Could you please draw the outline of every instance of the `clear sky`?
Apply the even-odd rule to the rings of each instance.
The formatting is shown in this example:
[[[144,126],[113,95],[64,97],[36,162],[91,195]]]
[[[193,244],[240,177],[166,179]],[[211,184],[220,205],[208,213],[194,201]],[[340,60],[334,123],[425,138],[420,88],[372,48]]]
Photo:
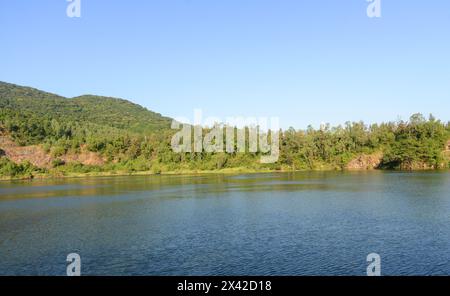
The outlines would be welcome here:
[[[165,115],[175,117],[192,117],[194,108],[201,108],[206,116],[279,116],[281,127],[305,128],[308,124],[319,125],[322,121],[337,124],[364,119],[367,123],[408,118],[414,112],[431,113],[445,121],[450,120],[450,0],[382,0],[382,18],[370,19],[366,14],[367,2],[363,0],[181,0],[81,0],[81,18],[66,17],[66,0],[0,0],[0,81],[30,86],[70,97],[85,94],[96,94],[125,98]]]

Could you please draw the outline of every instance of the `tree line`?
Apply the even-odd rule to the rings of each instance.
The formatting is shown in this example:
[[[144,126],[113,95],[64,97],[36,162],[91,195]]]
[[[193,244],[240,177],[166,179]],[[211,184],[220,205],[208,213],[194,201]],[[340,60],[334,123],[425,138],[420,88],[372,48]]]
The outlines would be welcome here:
[[[280,156],[278,162],[271,164],[260,164],[260,153],[209,153],[205,152],[181,153],[172,152],[171,139],[177,131],[170,129],[171,119],[122,99],[86,95],[70,99],[31,88],[0,82],[0,134],[10,138],[20,146],[38,145],[53,158],[51,168],[37,168],[28,163],[16,164],[5,157],[4,152],[0,145],[0,176],[29,176],[35,174],[56,174],[102,172],[129,172],[150,171],[154,173],[173,171],[186,171],[232,169],[263,170],[298,170],[345,169],[349,163],[358,156],[377,153],[382,156],[377,167],[381,169],[449,168],[449,154],[443,153],[447,142],[450,138],[450,123],[438,120],[431,115],[427,118],[420,114],[414,114],[409,120],[367,125],[363,122],[348,122],[343,125],[335,126],[325,125],[318,129],[313,128],[280,130]],[[84,165],[80,163],[66,163],[60,158],[69,153],[76,154],[84,151],[95,152],[104,159],[104,165]]]

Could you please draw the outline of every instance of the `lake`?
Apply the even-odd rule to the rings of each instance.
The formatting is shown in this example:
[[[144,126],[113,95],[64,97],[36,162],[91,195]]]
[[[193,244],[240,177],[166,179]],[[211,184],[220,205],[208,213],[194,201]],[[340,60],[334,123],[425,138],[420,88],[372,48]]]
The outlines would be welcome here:
[[[91,178],[0,182],[0,275],[66,275],[66,258],[69,253],[78,253],[81,257],[81,271],[83,275],[365,275],[368,264],[366,258],[369,253],[378,253],[381,257],[382,275],[450,275],[450,172],[390,172],[374,171],[370,172],[308,172],[235,175],[99,177]]]

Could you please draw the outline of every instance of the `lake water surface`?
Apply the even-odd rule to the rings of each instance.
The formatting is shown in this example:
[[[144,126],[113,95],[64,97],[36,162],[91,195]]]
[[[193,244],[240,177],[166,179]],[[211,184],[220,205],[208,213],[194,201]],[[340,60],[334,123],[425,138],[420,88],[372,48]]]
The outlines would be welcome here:
[[[75,252],[81,256],[82,275],[365,275],[367,266],[366,258],[369,253],[378,253],[381,257],[382,275],[450,275],[450,172],[369,172],[315,172],[238,175],[168,176],[122,177],[0,182],[0,275],[66,275],[66,255]]]

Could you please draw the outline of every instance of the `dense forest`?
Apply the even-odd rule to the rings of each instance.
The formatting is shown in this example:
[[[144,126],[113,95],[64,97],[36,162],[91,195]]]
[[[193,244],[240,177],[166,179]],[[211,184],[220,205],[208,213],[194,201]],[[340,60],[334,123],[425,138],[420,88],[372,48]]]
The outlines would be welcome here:
[[[278,162],[271,164],[260,164],[259,153],[173,153],[171,146],[171,139],[176,130],[170,129],[171,119],[125,100],[113,98],[88,95],[74,98],[67,98],[26,87],[0,82],[0,178],[30,178],[36,176],[58,176],[82,174],[116,174],[146,172],[154,173],[229,170],[302,170],[367,168],[386,169],[441,169],[450,167],[448,144],[450,137],[450,123],[438,120],[431,115],[427,118],[420,114],[413,114],[409,120],[368,125],[361,122],[348,122],[343,126],[331,127],[327,124],[319,129],[309,127],[305,130],[288,129],[280,132],[280,157]],[[97,161],[84,161],[76,155],[97,155]],[[39,159],[33,160],[33,153],[38,153]],[[43,165],[42,158],[48,159]]]

